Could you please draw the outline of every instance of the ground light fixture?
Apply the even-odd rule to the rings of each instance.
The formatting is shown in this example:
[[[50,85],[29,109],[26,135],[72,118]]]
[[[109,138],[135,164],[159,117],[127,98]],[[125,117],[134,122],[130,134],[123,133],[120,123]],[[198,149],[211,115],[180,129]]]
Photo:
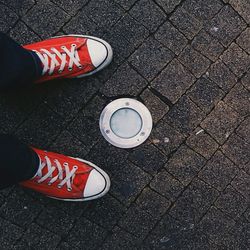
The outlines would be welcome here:
[[[134,99],[128,98],[122,98],[113,101],[107,105],[104,109],[101,114],[99,123],[101,132],[104,137],[108,142],[117,147],[122,148],[132,148],[137,146],[143,143],[149,136],[151,132],[152,128],[152,117],[149,111],[145,105],[138,101]]]

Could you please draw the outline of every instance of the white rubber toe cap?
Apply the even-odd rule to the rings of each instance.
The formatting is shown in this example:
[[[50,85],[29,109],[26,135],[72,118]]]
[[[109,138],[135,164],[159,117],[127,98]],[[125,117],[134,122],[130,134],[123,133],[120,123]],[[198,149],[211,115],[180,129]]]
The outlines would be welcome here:
[[[105,45],[102,43],[98,41],[92,39],[88,39],[87,41],[87,45],[89,53],[92,63],[96,68],[98,67],[107,59],[108,55],[108,51]]]
[[[87,181],[84,191],[84,197],[86,198],[94,196],[98,196],[102,194],[106,189],[107,185],[107,181],[101,173],[94,169],[93,169],[90,174]]]

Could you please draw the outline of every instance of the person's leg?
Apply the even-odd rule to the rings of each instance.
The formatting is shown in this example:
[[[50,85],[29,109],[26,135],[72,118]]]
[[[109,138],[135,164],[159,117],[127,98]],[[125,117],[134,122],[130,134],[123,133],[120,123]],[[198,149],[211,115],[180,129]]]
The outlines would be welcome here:
[[[0,189],[8,187],[19,182],[27,180],[32,178],[37,173],[40,163],[39,157],[32,149],[21,142],[15,137],[10,135],[0,134]]]
[[[0,89],[10,89],[14,87],[21,87],[29,84],[36,78],[41,75],[42,71],[42,67],[41,62],[39,58],[35,52],[27,50],[3,33],[0,32]]]

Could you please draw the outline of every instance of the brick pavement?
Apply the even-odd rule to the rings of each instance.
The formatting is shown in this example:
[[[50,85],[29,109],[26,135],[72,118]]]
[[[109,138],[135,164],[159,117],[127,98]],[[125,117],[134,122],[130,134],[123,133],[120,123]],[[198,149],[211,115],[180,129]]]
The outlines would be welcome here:
[[[1,249],[234,249],[248,249],[250,244],[250,178],[249,143],[250,29],[250,2],[246,0],[58,0],[0,0],[0,29],[21,43],[37,41],[54,35],[75,33],[96,35],[108,40],[114,48],[114,60],[111,66],[95,76],[80,80],[58,82],[36,86],[18,93],[0,94],[0,131],[15,134],[28,143],[91,160],[106,170],[111,177],[112,185],[109,195],[97,201],[81,203],[66,203],[48,199],[40,195],[16,186],[0,192],[0,235]],[[98,121],[101,110],[109,101],[122,96],[136,97],[148,106],[153,116],[154,128],[149,140],[142,146],[129,150],[119,149],[109,145],[100,135]]]

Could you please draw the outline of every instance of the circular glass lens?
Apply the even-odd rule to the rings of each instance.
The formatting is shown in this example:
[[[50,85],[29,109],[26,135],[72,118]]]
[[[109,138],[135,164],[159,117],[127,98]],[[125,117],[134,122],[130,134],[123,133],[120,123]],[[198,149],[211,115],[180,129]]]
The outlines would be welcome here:
[[[127,139],[131,138],[137,135],[140,131],[142,127],[142,120],[140,115],[134,110],[130,108],[123,108],[118,110],[112,115],[112,116],[110,120],[110,126],[114,134],[115,134],[119,137]]]

